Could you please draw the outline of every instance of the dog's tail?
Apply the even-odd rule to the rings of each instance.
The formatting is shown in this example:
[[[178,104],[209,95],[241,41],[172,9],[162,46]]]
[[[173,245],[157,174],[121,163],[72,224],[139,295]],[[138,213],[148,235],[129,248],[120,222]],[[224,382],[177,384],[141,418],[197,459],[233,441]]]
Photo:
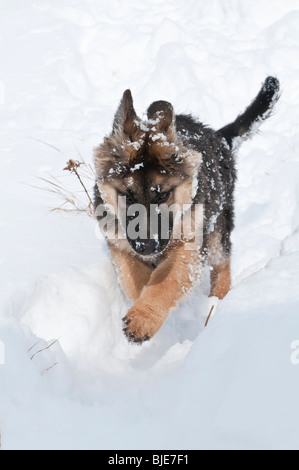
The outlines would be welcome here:
[[[257,132],[259,127],[272,113],[275,104],[278,100],[280,96],[279,92],[280,88],[279,81],[274,77],[269,76],[266,79],[260,91],[254,100],[242,114],[238,116],[236,120],[217,131],[217,135],[224,138],[230,148],[234,149],[240,145],[245,140],[250,137],[256,132]]]

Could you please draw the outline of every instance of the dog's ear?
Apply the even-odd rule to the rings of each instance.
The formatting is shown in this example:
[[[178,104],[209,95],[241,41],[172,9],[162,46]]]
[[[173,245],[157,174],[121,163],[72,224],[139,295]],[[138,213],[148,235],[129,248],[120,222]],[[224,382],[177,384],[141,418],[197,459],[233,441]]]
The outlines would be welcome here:
[[[174,111],[172,106],[169,102],[165,101],[156,101],[150,105],[147,111],[147,115],[148,119],[154,121],[155,128],[157,132],[166,133],[174,128]]]
[[[125,133],[126,135],[131,137],[135,132],[137,128],[136,124],[136,120],[138,120],[138,118],[133,105],[133,100],[131,92],[128,88],[124,93],[114,118],[113,127],[113,133],[121,131]]]

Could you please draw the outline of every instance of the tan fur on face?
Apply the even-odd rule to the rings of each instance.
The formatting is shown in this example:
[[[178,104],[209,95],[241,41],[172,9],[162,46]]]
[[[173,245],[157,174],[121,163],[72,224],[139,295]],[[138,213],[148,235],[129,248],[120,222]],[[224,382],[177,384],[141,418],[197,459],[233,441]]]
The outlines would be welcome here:
[[[170,169],[159,171],[154,169],[148,172],[148,177],[152,191],[157,187],[156,191],[167,192],[173,189],[167,202],[167,204],[173,213],[175,222],[171,244],[173,239],[183,239],[189,242],[194,238],[195,226],[197,231],[202,231],[202,222],[195,224],[195,212],[190,213],[191,222],[189,223],[188,233],[186,233],[186,226],[183,225],[182,216],[191,207],[193,195],[196,189],[194,186],[194,177],[192,178],[187,174],[174,172]],[[129,188],[138,196],[138,192],[142,191],[142,179],[139,178],[139,171],[130,172],[127,176],[120,177],[113,169],[108,175],[104,181],[98,180],[98,185],[104,201],[109,207],[113,214],[118,215],[118,195],[117,191],[124,192]],[[184,155],[187,170],[194,171],[194,165],[200,165],[201,161],[201,154],[189,151]],[[124,241],[125,233],[124,228],[119,224],[120,241],[122,248],[130,252],[134,253],[132,248],[129,243]],[[111,241],[115,246],[118,242],[112,234],[113,239]],[[167,152],[170,152],[168,147]]]
[[[184,204],[186,206],[190,206],[192,202],[192,180],[188,179],[182,183],[177,186],[175,190],[175,202],[181,205],[182,209],[183,209]]]
[[[131,162],[138,159],[138,156],[141,155],[144,148],[145,133],[141,131],[136,133],[136,141],[132,142],[120,131],[110,136],[105,138],[103,144],[98,147],[94,150],[94,159],[97,177],[101,181],[111,181],[117,178],[122,177],[123,173]]]

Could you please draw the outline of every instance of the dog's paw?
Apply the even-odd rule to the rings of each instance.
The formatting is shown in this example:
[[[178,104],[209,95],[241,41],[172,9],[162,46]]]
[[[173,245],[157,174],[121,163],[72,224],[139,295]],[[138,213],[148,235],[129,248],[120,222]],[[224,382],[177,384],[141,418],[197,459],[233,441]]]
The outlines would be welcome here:
[[[140,344],[151,339],[154,335],[159,329],[161,325],[159,319],[155,314],[150,307],[145,306],[141,307],[137,307],[133,306],[128,312],[126,316],[123,319],[123,330],[129,341]]]

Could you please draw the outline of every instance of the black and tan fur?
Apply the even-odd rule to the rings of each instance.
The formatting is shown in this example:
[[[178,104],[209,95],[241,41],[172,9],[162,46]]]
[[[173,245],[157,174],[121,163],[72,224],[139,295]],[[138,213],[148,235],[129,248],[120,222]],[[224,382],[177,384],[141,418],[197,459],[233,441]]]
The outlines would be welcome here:
[[[126,90],[115,116],[112,131],[95,151],[95,163],[97,178],[95,190],[95,208],[104,203],[109,208],[110,216],[115,219],[117,231],[125,231],[117,219],[117,195],[126,196],[127,207],[137,202],[144,205],[148,211],[151,204],[173,204],[186,205],[193,219],[198,206],[203,208],[201,229],[203,233],[202,243],[186,248],[187,244],[193,241],[192,235],[186,234],[179,240],[175,240],[171,234],[168,241],[143,239],[137,243],[129,239],[107,239],[123,290],[134,303],[124,319],[124,331],[130,341],[142,342],[151,338],[161,327],[170,312],[201,278],[204,263],[208,261],[211,266],[211,286],[210,295],[222,299],[229,291],[231,284],[230,264],[231,248],[231,234],[234,224],[234,209],[233,198],[236,175],[234,153],[240,143],[256,131],[259,125],[271,114],[273,107],[279,96],[279,81],[268,76],[254,102],[235,121],[216,132],[188,115],[175,115],[171,104],[164,101],[155,102],[148,108],[146,121],[142,121],[135,112],[130,90]]]

